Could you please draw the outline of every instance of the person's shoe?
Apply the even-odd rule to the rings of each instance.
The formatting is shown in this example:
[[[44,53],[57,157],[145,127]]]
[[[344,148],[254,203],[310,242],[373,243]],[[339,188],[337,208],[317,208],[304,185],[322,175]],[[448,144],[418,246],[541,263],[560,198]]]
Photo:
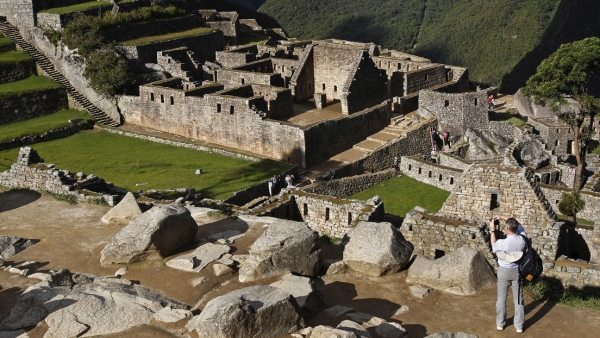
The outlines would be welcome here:
[[[521,333],[524,331],[521,329],[516,329],[516,333]]]
[[[497,330],[499,331],[503,331],[503,327],[499,326],[497,326]]]

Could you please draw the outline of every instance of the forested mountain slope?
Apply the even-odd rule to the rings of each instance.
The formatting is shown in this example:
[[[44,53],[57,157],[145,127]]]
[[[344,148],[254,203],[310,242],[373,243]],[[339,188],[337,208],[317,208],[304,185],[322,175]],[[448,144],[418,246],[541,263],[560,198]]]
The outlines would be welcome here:
[[[267,0],[258,10],[277,20],[290,36],[307,39],[336,38],[377,43],[386,48],[396,49],[430,58],[434,61],[468,67],[473,81],[499,86],[506,92],[515,92],[535,70],[536,66],[562,43],[569,42],[589,36],[600,36],[600,1],[595,0],[346,0]],[[256,4],[262,0],[246,0]]]

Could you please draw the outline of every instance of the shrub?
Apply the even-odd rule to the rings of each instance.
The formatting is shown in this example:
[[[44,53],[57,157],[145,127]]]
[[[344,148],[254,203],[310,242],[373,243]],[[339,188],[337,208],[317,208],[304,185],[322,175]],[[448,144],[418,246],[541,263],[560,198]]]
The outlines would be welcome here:
[[[86,67],[83,75],[89,80],[89,85],[98,93],[106,97],[111,97],[123,91],[128,86],[135,84],[135,80],[132,72],[126,60],[117,55],[114,51],[107,49],[92,52],[86,60]]]

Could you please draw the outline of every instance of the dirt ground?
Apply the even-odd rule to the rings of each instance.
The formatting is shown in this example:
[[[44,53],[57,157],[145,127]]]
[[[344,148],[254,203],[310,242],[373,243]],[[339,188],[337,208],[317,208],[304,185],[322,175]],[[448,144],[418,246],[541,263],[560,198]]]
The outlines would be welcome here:
[[[600,331],[600,312],[584,309],[573,309],[551,303],[539,303],[526,296],[526,312],[525,333],[518,335],[511,325],[499,333],[495,327],[495,288],[486,289],[473,296],[456,296],[434,291],[423,299],[418,299],[411,295],[405,282],[406,272],[382,278],[371,278],[350,272],[341,275],[325,276],[317,282],[329,306],[339,305],[353,307],[355,311],[367,313],[402,324],[413,338],[421,337],[440,331],[473,333],[481,337],[593,337]],[[14,235],[40,241],[6,261],[5,266],[21,260],[36,260],[32,273],[67,268],[75,272],[86,272],[111,276],[121,266],[103,267],[99,264],[100,252],[122,225],[104,224],[99,220],[109,209],[105,207],[89,205],[72,205],[32,192],[1,192],[0,197],[0,235]],[[214,276],[210,265],[199,274],[182,271],[166,267],[162,261],[131,266],[123,278],[139,281],[141,285],[158,291],[167,296],[193,306],[195,315],[213,298],[242,287],[258,284],[268,284],[279,279],[275,278],[242,284],[238,281],[237,274],[219,277]],[[244,254],[268,225],[268,221],[247,222],[229,219],[221,220],[212,219],[199,209],[192,212],[199,225],[198,238],[230,229],[241,230],[247,234],[232,245],[231,254]],[[8,316],[18,297],[29,286],[35,284],[35,280],[0,271],[0,322]],[[153,322],[109,337],[172,337],[189,335],[196,338],[196,333],[188,334],[184,321],[168,324]],[[335,326],[346,317],[329,317],[321,313],[307,321],[307,325],[314,326],[322,324]],[[340,257],[340,246],[324,245],[322,255],[327,258]],[[47,327],[42,323],[29,331],[30,338],[42,337]],[[192,288],[190,281],[201,276],[207,277],[207,282]],[[401,315],[393,315],[402,304],[411,309]],[[191,244],[175,254],[185,253],[194,249]],[[509,305],[509,325],[513,310]],[[379,337],[371,327],[372,337]]]

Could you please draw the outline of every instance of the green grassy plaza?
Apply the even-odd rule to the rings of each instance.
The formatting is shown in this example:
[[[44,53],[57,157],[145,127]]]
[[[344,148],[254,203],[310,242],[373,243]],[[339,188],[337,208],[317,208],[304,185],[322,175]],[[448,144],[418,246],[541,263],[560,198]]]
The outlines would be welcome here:
[[[405,217],[407,213],[417,206],[423,207],[432,213],[439,211],[443,204],[450,194],[449,192],[418,181],[403,174],[401,177],[394,177],[378,184],[368,189],[348,197],[353,199],[366,200],[376,195],[380,196],[384,203],[384,208],[387,213],[393,214]]]
[[[21,80],[0,85],[0,97],[4,97],[14,95],[22,94],[27,92],[31,92],[44,90],[61,87],[58,83],[48,77],[32,75],[28,78]]]
[[[91,119],[91,116],[86,112],[80,111],[73,109],[62,109],[56,113],[31,119],[0,126],[0,142],[26,136],[36,135],[55,129],[70,125],[69,121],[67,120],[80,118],[83,119]]]
[[[118,43],[119,45],[128,46],[137,46],[152,43],[170,40],[180,38],[196,36],[205,34],[218,30],[214,28],[198,27],[193,29],[179,32],[175,32],[167,34],[154,36],[143,37],[139,38]]]
[[[2,53],[0,53],[0,63],[12,63],[24,61],[28,60],[32,60],[32,59],[26,52],[22,51],[18,51],[14,50],[16,51],[10,51]]]
[[[91,1],[84,3],[76,4],[68,6],[59,7],[42,10],[41,9],[40,13],[62,14],[80,11],[84,11],[89,9],[101,7],[108,7],[112,8],[113,4],[105,1]],[[117,0],[116,3],[118,4],[120,3],[133,2],[133,0],[120,0],[122,1]]]
[[[55,164],[57,168],[77,172],[81,171],[87,174],[94,174],[120,187],[133,191],[141,190],[195,187],[204,197],[214,199],[224,199],[230,197],[234,192],[267,180],[276,174],[281,174],[291,166],[273,161],[255,162],[189,149],[176,147],[99,131],[84,131],[67,138],[31,145],[46,162]],[[19,148],[0,152],[0,171],[8,170],[17,159]],[[201,167],[203,174],[196,176],[195,171]]]

